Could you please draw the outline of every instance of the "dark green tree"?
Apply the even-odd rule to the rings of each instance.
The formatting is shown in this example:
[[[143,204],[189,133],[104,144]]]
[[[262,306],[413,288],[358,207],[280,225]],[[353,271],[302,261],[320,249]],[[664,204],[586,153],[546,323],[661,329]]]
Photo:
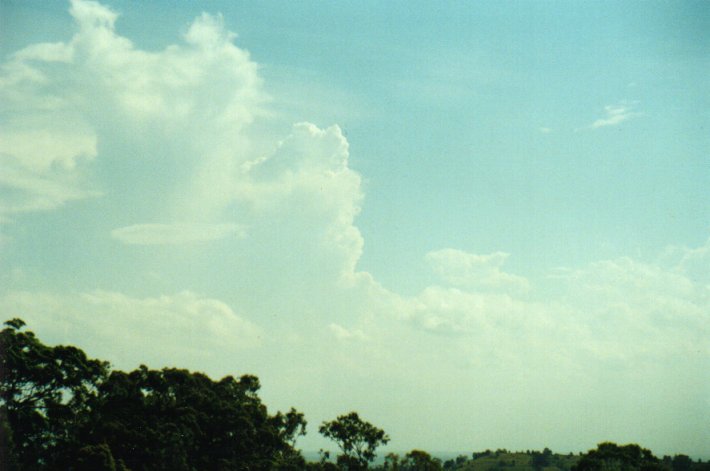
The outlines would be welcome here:
[[[98,445],[91,445],[83,447],[77,452],[76,469],[78,471],[116,471],[116,464],[110,449],[107,444],[102,444]]]
[[[573,468],[573,471],[667,471],[667,468],[662,464],[658,458],[654,456],[650,450],[642,448],[638,444],[619,445],[610,442],[606,442],[598,445],[596,449],[590,451],[583,455]]]
[[[538,471],[545,467],[550,466],[551,462],[552,453],[549,448],[544,448],[543,452],[533,451],[532,454],[531,463],[534,469]]]
[[[398,471],[401,469],[400,464],[400,456],[395,453],[388,453],[385,457],[383,467],[384,470]]]
[[[321,423],[319,431],[322,435],[336,443],[342,452],[338,457],[338,463],[344,468],[350,470],[367,469],[368,465],[376,457],[375,450],[380,446],[389,442],[389,438],[383,430],[361,419],[355,411],[344,415],[338,416],[335,420]]]
[[[153,370],[143,366],[129,373],[109,370],[108,363],[89,359],[77,347],[44,345],[30,332],[23,330],[24,322],[14,318],[0,334],[0,450],[3,469],[23,471],[65,470],[152,471],[300,470],[305,468],[305,460],[294,447],[297,438],[305,433],[306,422],[302,414],[296,410],[270,415],[258,396],[259,382],[255,376],[245,375],[237,379],[229,375],[216,382],[203,374],[172,368]]]
[[[683,454],[676,455],[672,458],[671,465],[673,471],[690,471],[693,467],[693,462],[691,458]]]
[[[400,469],[404,471],[437,471],[442,470],[442,466],[440,460],[434,458],[428,453],[424,451],[415,449],[406,454],[402,462]]]
[[[90,419],[91,403],[95,400],[98,388],[105,379],[108,371],[108,363],[90,359],[80,349],[70,346],[48,346],[39,341],[33,332],[23,330],[25,323],[19,319],[11,319],[0,334],[0,406],[11,432],[12,450],[8,452],[18,464],[20,469],[40,469],[44,467],[64,468],[75,459],[74,455],[78,447],[76,430]]]
[[[302,414],[292,409],[289,413],[270,416],[258,397],[259,381],[255,376],[245,375],[239,379],[229,376],[215,382],[205,375],[180,369],[151,370],[142,366],[131,373],[113,372],[100,390],[101,408],[101,419],[92,433],[93,439],[101,439],[109,445],[115,457],[121,459],[131,470],[179,470],[302,469],[305,463],[300,453],[293,448],[297,436],[304,433],[306,424]]]

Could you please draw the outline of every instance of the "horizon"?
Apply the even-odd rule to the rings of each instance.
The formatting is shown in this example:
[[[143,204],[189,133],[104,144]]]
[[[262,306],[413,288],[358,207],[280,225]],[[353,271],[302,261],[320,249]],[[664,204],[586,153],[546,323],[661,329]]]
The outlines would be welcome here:
[[[75,345],[119,368],[178,366],[217,377],[250,373],[261,379],[260,396],[271,411],[294,407],[305,414],[312,430],[297,444],[302,450],[328,447],[313,427],[353,409],[393,437],[387,449],[543,450],[580,453],[602,442],[636,443],[660,457],[680,453],[707,460],[710,437],[710,147],[710,9],[702,2],[448,2],[436,5],[425,2],[179,2],[3,0],[0,5],[0,304],[6,318],[21,317],[44,342]]]

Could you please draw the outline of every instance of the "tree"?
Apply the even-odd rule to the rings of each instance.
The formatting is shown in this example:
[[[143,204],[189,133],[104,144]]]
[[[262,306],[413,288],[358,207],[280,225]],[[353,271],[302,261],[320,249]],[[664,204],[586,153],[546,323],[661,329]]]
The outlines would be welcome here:
[[[385,457],[383,467],[384,470],[399,471],[400,469],[400,456],[395,453],[388,453]]]
[[[606,442],[598,445],[596,449],[592,450],[581,456],[577,464],[573,467],[573,471],[653,471],[666,469],[652,453],[650,450],[644,449],[636,444],[630,444],[621,446],[610,442]]]
[[[550,458],[552,457],[552,453],[550,449],[546,447],[543,452],[533,451],[532,456],[531,463],[534,469],[538,471],[545,467],[550,465]]]
[[[76,464],[77,471],[116,471],[116,464],[109,447],[105,444],[99,445],[91,445],[81,448],[79,451]]]
[[[214,470],[218,469],[241,470],[302,469],[305,464],[303,457],[293,447],[296,437],[305,431],[306,423],[302,414],[292,409],[287,413],[270,416],[258,396],[259,382],[255,376],[245,375],[238,379],[228,376],[215,382],[204,374],[181,369],[152,370],[142,366],[131,373],[113,372],[101,390],[101,417],[91,435],[93,439],[105,441],[111,449],[115,458],[120,459],[132,470]]]
[[[0,332],[0,406],[12,435],[12,450],[8,451],[17,462],[21,469],[35,469],[43,467],[65,468],[67,462],[74,460],[71,455],[77,448],[75,432],[80,424],[88,419],[92,401],[96,398],[98,388],[105,379],[108,371],[108,363],[90,359],[80,349],[70,346],[48,346],[39,341],[33,332],[23,330],[25,323],[19,319],[13,319],[4,323],[7,327]]]
[[[334,441],[343,453],[338,456],[338,463],[348,470],[366,469],[368,465],[376,456],[375,451],[379,446],[389,442],[389,438],[383,430],[361,419],[355,411],[344,415],[338,416],[335,420],[321,423],[319,431],[325,437]]]
[[[691,458],[684,454],[675,455],[672,459],[671,465],[673,471],[690,471],[693,466],[693,462]]]
[[[109,371],[108,363],[90,359],[80,349],[70,346],[48,346],[41,343],[32,332],[23,331],[24,322],[13,318],[0,333],[0,455],[4,469],[41,471],[59,469],[66,470],[145,471],[300,470],[305,468],[305,460],[294,447],[297,438],[305,433],[306,423],[303,414],[293,409],[284,414],[270,415],[258,396],[259,380],[255,376],[227,377],[214,381],[204,374],[176,368],[153,370],[143,366],[131,372]]]
[[[408,471],[437,471],[442,470],[441,461],[435,458],[434,458],[428,453],[424,451],[415,449],[406,454],[400,469]]]

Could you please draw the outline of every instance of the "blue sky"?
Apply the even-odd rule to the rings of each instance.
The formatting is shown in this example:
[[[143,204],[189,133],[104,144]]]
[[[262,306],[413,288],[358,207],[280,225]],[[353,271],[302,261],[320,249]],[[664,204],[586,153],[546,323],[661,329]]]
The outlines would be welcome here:
[[[0,6],[0,287],[0,306],[7,317],[22,316],[46,341],[75,343],[120,367],[179,365],[218,375],[251,372],[261,377],[268,405],[303,409],[312,426],[303,449],[325,447],[315,434],[317,423],[353,408],[391,433],[393,449],[470,450],[486,448],[584,450],[603,440],[640,443],[659,453],[702,453],[708,440],[710,281],[709,48],[710,10],[704,2],[179,2],[2,2]]]

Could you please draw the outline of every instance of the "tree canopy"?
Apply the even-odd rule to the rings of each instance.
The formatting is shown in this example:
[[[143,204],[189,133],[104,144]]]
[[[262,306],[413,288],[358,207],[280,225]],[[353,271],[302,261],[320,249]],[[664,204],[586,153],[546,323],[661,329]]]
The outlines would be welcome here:
[[[258,396],[259,382],[255,376],[225,377],[216,382],[202,373],[172,368],[153,370],[143,366],[129,373],[110,369],[108,363],[87,358],[84,352],[74,347],[43,345],[32,332],[23,330],[24,322],[13,318],[0,333],[1,364],[0,393],[2,426],[6,431],[2,452],[7,469],[34,470],[56,469],[75,470],[242,470],[303,469],[306,461],[294,447],[297,437],[305,433],[306,423],[303,414],[293,409],[286,413],[269,414]]]
[[[375,450],[381,445],[389,443],[389,438],[383,430],[360,418],[356,412],[352,412],[339,416],[335,420],[323,422],[318,430],[322,435],[334,441],[342,452],[337,461],[348,469],[364,469],[375,457]]]
[[[658,458],[654,456],[652,452],[635,444],[619,445],[609,442],[605,442],[598,445],[596,449],[591,450],[582,457],[572,470],[575,471],[652,471],[665,469]]]

